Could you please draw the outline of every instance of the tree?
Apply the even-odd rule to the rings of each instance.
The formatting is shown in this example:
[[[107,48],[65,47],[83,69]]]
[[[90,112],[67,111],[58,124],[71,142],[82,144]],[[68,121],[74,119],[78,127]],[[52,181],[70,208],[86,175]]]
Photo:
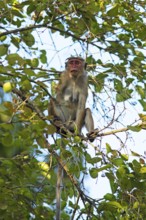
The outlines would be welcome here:
[[[13,102],[5,100],[0,104],[0,165],[0,189],[0,219],[4,220],[11,219],[54,219],[56,210],[55,202],[56,170],[58,162],[64,171],[63,186],[61,197],[61,219],[108,219],[112,220],[119,219],[125,220],[132,219],[146,219],[146,185],[145,181],[146,175],[145,156],[133,151],[126,151],[128,140],[138,132],[144,134],[146,118],[145,112],[146,108],[146,80],[145,76],[146,66],[145,51],[146,47],[145,40],[146,29],[145,20],[145,2],[137,0],[110,1],[82,0],[75,1],[63,0],[38,0],[34,1],[26,0],[8,0],[1,2],[0,49],[0,87],[6,82],[11,81]],[[55,86],[60,74],[64,60],[73,53],[86,57],[88,65],[90,97],[96,122],[99,130],[96,143],[90,144],[87,137],[69,136],[65,139],[55,135],[56,131],[51,121],[51,117],[47,115],[48,99],[54,95]],[[86,191],[85,185],[87,178],[96,179],[102,174],[109,180],[111,191],[107,193],[101,198],[93,198]],[[127,108],[138,109],[132,116],[127,122]],[[112,144],[104,141],[107,135],[109,137],[114,136],[117,141]],[[94,155],[89,151],[94,150]],[[131,159],[130,154],[135,158]]]

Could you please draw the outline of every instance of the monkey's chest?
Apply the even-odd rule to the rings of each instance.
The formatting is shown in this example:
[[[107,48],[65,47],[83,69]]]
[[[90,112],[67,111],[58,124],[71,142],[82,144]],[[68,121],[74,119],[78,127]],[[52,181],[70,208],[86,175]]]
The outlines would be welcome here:
[[[76,89],[72,87],[73,88],[66,88],[65,92],[64,90],[64,96],[63,94],[64,101],[68,103],[69,102],[70,103],[74,103],[78,102],[79,94],[77,87]]]

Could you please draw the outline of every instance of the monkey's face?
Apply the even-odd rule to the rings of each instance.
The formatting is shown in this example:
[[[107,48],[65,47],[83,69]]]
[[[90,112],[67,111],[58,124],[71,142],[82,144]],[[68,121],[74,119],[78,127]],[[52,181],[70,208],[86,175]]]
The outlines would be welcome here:
[[[70,59],[67,64],[67,70],[70,72],[71,76],[76,77],[77,77],[78,74],[82,74],[84,69],[84,62],[81,60],[74,58],[75,59]]]

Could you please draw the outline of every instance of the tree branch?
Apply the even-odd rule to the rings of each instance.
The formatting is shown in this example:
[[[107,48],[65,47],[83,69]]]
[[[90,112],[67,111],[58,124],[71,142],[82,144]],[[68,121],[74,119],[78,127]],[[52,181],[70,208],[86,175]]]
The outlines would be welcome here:
[[[12,92],[19,96],[22,100],[23,101],[25,101],[27,107],[29,107],[32,111],[36,112],[40,119],[45,120],[46,118],[46,117],[41,111],[33,102],[33,100],[32,102],[29,98],[25,97],[25,95],[21,91],[17,89],[13,89]]]
[[[49,28],[50,30],[57,31],[64,34],[65,35],[67,35],[79,41],[85,42],[94,46],[101,50],[105,49],[104,48],[99,46],[94,43],[90,41],[89,42],[87,38],[84,38],[78,37],[69,31],[66,30],[62,30],[53,26],[48,25],[48,23],[44,23],[44,24],[37,25],[33,25],[26,27],[22,28],[18,28],[14,30],[10,30],[10,31],[8,30],[4,32],[0,33],[0,37],[9,35],[10,34],[15,34],[17,33],[26,31],[35,29],[40,28]],[[3,29],[3,27],[0,27],[1,28]]]
[[[36,81],[31,79],[29,79],[29,81],[34,83],[38,85],[38,87],[39,85],[41,89],[43,89],[50,98],[54,98],[52,96],[45,87],[41,84],[40,85],[40,81]],[[17,92],[21,99],[20,90],[17,90],[13,89],[12,92],[17,94]],[[13,77],[15,77],[15,74],[9,73],[0,73],[2,74]],[[4,83],[0,82],[0,86],[2,87]],[[18,78],[22,78],[23,74],[22,76],[17,76]],[[23,93],[21,93],[22,95],[23,97]]]
[[[93,199],[86,195],[80,187],[79,183],[78,182],[71,173],[70,173],[68,168],[64,162],[61,158],[56,152],[56,151],[52,149],[50,144],[48,143],[46,139],[44,139],[45,148],[48,149],[51,154],[53,154],[60,165],[66,173],[70,180],[77,190],[82,200],[84,205],[86,201],[87,202],[94,207],[97,208],[96,204],[97,204],[99,200],[97,200]],[[35,112],[36,112],[39,117],[43,120],[47,120],[47,119],[43,113],[41,111],[35,104],[34,102],[29,99],[27,99],[21,91],[17,89],[13,89],[12,92],[13,92],[19,96],[22,100],[26,102],[26,105],[30,108]],[[101,133],[97,130],[93,133],[94,137],[98,137],[105,136],[129,130],[127,126],[126,128],[123,128],[106,132],[105,133]],[[141,123],[137,125],[141,127],[145,125],[145,123]],[[88,140],[88,138],[86,137],[81,137],[82,140]],[[2,85],[1,81],[0,84],[1,85]],[[143,127],[142,129],[144,129]]]
[[[27,106],[28,107],[33,111],[37,113],[38,117],[43,120],[49,120],[46,117],[41,111],[35,104],[35,103],[26,97],[25,96],[21,91],[15,88],[11,90],[13,91],[12,92],[19,96],[22,100],[23,101],[25,101]],[[85,140],[86,141],[90,139],[91,138],[93,138],[105,136],[114,134],[127,131],[130,130],[127,125],[127,127],[114,130],[108,131],[103,133],[101,132],[97,129],[95,129],[92,133],[92,134],[87,133],[87,137],[85,137],[81,135],[79,135],[81,138],[81,140]],[[146,124],[145,122],[142,122],[134,126],[139,126],[140,128],[145,130]],[[67,138],[67,134],[74,135],[74,134],[69,132],[65,127],[63,127],[61,128],[66,130],[63,130],[66,132],[66,136]],[[1,81],[0,84],[1,88],[3,85],[3,84]]]
[[[114,134],[127,131],[131,129],[128,128],[128,125],[127,127],[114,130],[108,131],[103,133],[99,133],[101,132],[97,129],[96,129],[91,133],[93,134],[87,134],[87,136],[90,136],[92,138],[105,136]],[[145,122],[141,122],[141,123],[135,125],[136,127],[140,127],[140,128],[145,130],[146,129],[145,126],[146,128],[146,123]],[[87,140],[85,137],[84,140]]]

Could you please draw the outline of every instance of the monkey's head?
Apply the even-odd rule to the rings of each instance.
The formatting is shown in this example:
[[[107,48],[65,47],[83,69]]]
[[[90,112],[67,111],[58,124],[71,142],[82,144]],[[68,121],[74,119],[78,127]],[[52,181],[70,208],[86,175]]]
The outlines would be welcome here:
[[[86,68],[86,64],[87,65],[84,59],[80,57],[69,57],[66,61],[65,65],[66,69],[70,74],[70,76],[75,77],[76,77],[84,72]]]

